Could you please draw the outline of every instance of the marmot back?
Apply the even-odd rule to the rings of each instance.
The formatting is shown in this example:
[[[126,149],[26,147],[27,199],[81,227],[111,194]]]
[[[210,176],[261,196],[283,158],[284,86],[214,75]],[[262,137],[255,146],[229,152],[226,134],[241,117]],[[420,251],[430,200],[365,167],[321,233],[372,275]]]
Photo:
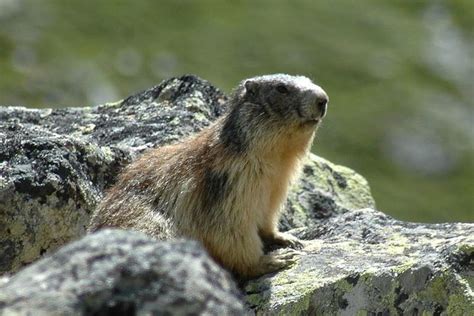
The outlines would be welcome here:
[[[92,217],[89,232],[104,227],[117,227],[139,230],[158,239],[185,237],[201,241],[214,259],[230,270],[244,277],[254,277],[283,268],[293,261],[294,252],[264,254],[263,243],[296,248],[302,246],[294,236],[278,232],[277,225],[280,211],[286,198],[289,185],[298,173],[300,160],[307,153],[319,123],[326,113],[328,98],[324,91],[305,77],[278,74],[257,77],[244,80],[238,85],[229,101],[227,113],[199,133],[177,144],[149,150],[126,168],[120,175],[116,184],[109,190]]]

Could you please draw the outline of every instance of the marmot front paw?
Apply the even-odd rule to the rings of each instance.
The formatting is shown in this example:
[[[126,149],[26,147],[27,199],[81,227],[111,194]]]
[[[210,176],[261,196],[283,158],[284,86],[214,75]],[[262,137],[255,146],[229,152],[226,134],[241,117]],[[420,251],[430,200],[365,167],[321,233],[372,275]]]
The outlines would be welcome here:
[[[261,274],[265,274],[275,272],[289,267],[294,264],[298,261],[299,257],[302,253],[293,249],[288,248],[286,249],[280,249],[266,255],[262,256],[260,263],[261,270]]]
[[[289,247],[295,249],[302,249],[304,245],[303,244],[298,238],[288,233],[286,233],[278,232],[272,236],[263,238],[266,247],[270,249],[284,248]]]
[[[302,249],[304,246],[301,240],[300,240],[296,237],[288,233],[281,233],[281,232],[277,235],[277,239],[282,245],[295,249]]]

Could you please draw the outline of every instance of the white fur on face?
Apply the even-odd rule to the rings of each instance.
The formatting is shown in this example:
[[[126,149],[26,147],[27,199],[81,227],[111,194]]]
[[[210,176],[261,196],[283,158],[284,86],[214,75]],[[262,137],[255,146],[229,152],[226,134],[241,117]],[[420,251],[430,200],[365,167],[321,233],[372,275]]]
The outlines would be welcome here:
[[[270,82],[279,81],[293,85],[300,89],[302,91],[314,91],[317,95],[327,96],[326,92],[319,86],[315,84],[308,78],[304,76],[294,76],[286,74],[275,74],[271,75],[258,76],[253,78],[247,79],[249,80],[262,81],[266,81]]]

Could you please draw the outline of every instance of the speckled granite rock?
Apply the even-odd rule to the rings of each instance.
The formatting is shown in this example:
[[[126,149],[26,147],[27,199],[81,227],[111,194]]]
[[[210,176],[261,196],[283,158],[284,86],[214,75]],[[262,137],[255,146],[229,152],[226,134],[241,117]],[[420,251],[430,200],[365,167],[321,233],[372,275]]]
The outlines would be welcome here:
[[[280,221],[280,230],[285,231],[294,228],[310,225],[317,223],[322,219],[326,218],[352,210],[364,208],[375,208],[375,203],[366,179],[347,167],[336,165],[311,153],[305,160],[302,176],[290,191],[285,210]]]
[[[207,82],[191,75],[166,81],[155,87],[127,98],[119,102],[92,107],[55,109],[29,109],[18,107],[0,107],[0,248],[5,250],[0,259],[0,273],[13,272],[59,246],[84,234],[86,225],[95,206],[101,197],[104,189],[112,183],[118,171],[144,149],[172,142],[197,131],[209,124],[225,110],[223,106],[226,96]],[[307,161],[301,182],[292,191],[286,212],[281,221],[281,228],[285,230],[306,225],[317,219],[354,209],[375,206],[367,182],[363,178],[347,168],[337,166],[313,155]]]
[[[246,285],[247,303],[260,314],[325,315],[474,315],[474,224],[449,223],[439,224],[425,224],[401,222],[373,209],[363,209],[333,216],[313,226],[292,230],[294,234],[305,240],[305,248],[299,262],[289,269],[272,276],[265,276]]]
[[[203,315],[242,315],[244,311],[240,293],[230,275],[219,267],[196,242],[188,241],[158,242],[140,233],[120,230],[104,230],[67,245],[48,258],[43,259],[21,271],[0,287],[0,315],[7,315]]]

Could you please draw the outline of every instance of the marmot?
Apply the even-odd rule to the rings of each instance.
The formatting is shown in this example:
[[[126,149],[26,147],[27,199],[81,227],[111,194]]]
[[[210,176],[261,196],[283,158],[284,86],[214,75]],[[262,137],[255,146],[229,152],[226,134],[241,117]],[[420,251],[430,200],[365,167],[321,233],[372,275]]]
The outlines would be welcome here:
[[[281,269],[293,261],[291,253],[264,253],[264,243],[299,248],[301,244],[296,237],[278,231],[277,225],[280,211],[285,201],[290,183],[297,175],[301,158],[309,151],[316,129],[327,110],[328,97],[324,90],[305,77],[277,74],[256,77],[244,80],[238,85],[228,102],[226,113],[212,124],[195,135],[175,144],[149,150],[123,170],[115,185],[109,190],[92,217],[89,232],[104,227],[115,227],[139,230],[158,239],[184,237],[198,240],[203,244],[213,258],[226,268],[244,278],[251,278]]]

